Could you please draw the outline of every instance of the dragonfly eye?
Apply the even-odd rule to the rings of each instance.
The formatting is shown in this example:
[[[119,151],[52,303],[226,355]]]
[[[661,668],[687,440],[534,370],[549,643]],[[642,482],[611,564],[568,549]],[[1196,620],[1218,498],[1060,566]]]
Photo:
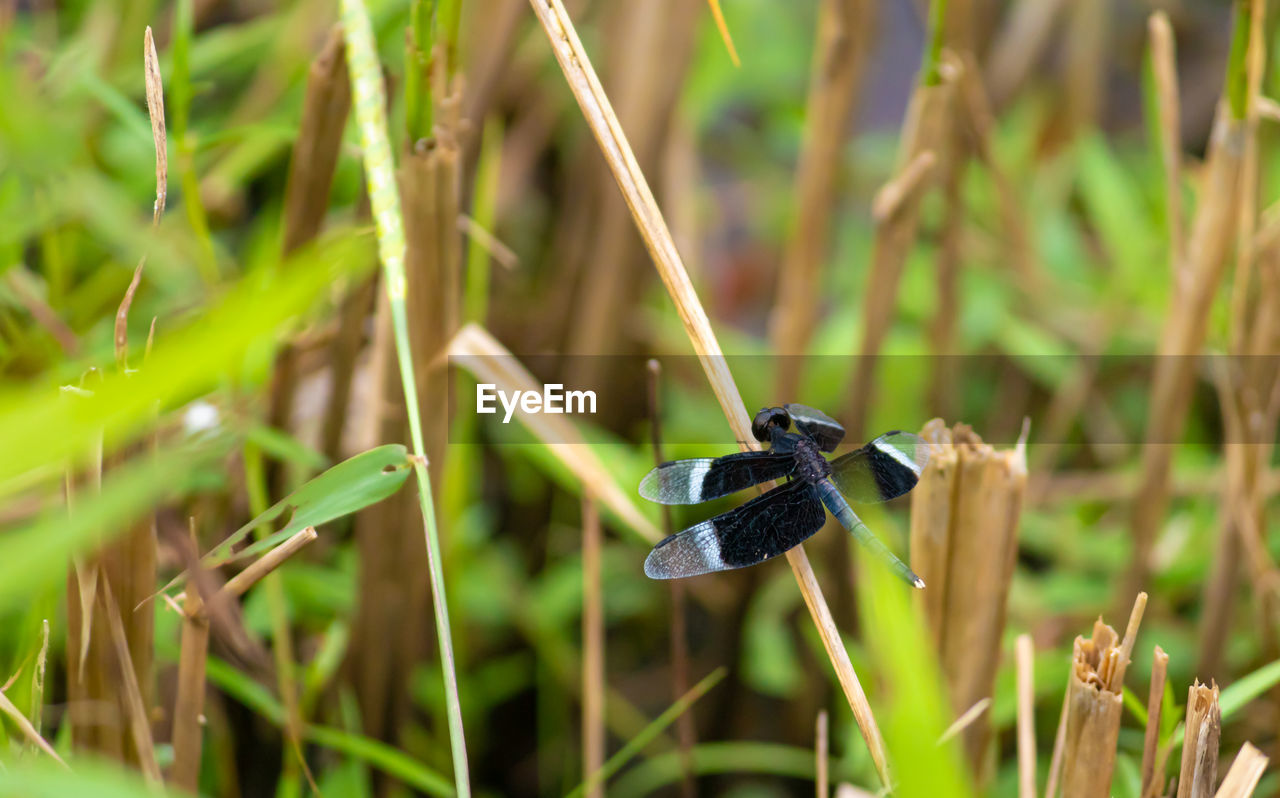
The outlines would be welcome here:
[[[752,434],[759,442],[769,442],[771,438],[771,427],[776,426],[784,431],[790,428],[791,424],[790,416],[783,408],[764,408],[755,415],[752,424]]]

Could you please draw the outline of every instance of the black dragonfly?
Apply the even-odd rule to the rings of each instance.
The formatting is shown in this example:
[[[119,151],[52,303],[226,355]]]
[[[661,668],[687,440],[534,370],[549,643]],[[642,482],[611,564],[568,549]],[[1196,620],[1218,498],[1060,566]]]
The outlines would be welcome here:
[[[645,574],[654,579],[670,579],[750,566],[788,551],[817,532],[825,523],[827,509],[865,546],[911,586],[923,588],[925,583],[875,537],[850,507],[849,500],[862,504],[883,502],[907,493],[914,487],[929,458],[929,445],[916,435],[898,431],[886,433],[857,450],[830,461],[821,453],[834,451],[844,437],[844,427],[821,411],[798,404],[763,409],[753,418],[752,433],[757,440],[771,444],[767,450],[736,453],[717,458],[687,459],[663,463],[649,472],[640,484],[641,496],[664,505],[695,504],[727,495],[767,481],[785,478],[789,481],[735,508],[664,539],[655,546],[645,561]]]

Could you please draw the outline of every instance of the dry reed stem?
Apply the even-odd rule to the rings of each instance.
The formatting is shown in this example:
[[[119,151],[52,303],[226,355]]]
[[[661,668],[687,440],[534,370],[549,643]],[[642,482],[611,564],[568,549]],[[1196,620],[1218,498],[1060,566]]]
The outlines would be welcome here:
[[[214,598],[215,601],[223,598],[233,599],[243,595],[251,587],[282,564],[289,558],[318,537],[315,527],[306,527],[267,552],[235,576],[230,579]]]
[[[1180,105],[1175,43],[1168,15],[1161,9],[1149,16],[1148,28],[1158,111],[1161,152],[1164,166],[1166,213],[1169,231],[1172,273],[1177,277],[1185,267],[1185,246],[1181,181],[1181,156]]]
[[[606,507],[628,527],[650,543],[657,543],[663,536],[655,525],[643,515],[628,495],[622,492],[606,465],[586,442],[573,423],[563,416],[547,414],[526,414],[521,407],[513,415],[560,460],[592,496]],[[507,350],[482,327],[470,323],[457,332],[447,352],[458,366],[470,372],[478,381],[492,383],[508,393],[516,390],[541,392],[541,384],[523,367],[515,356]]]
[[[837,207],[836,184],[842,170],[844,144],[853,110],[857,105],[875,4],[864,0],[823,0],[819,9],[806,112],[806,121],[796,173],[794,218],[777,281],[778,300],[772,317],[772,340],[774,351],[781,356],[777,383],[779,396],[794,396],[798,388],[802,364],[813,330],[823,261],[830,249],[831,218]]]
[[[1165,683],[1169,658],[1159,645],[1155,645],[1153,653],[1153,661],[1147,708],[1147,723],[1145,731],[1143,755],[1141,770],[1141,790],[1139,794],[1144,798],[1161,794],[1163,790],[1163,770],[1156,770],[1156,763]]]
[[[19,301],[31,315],[33,319],[53,337],[65,355],[73,357],[79,353],[79,340],[68,324],[37,293],[25,268],[18,266],[8,269],[5,280]]]
[[[1139,489],[1134,499],[1131,526],[1134,539],[1134,555],[1127,580],[1128,587],[1137,589],[1145,581],[1149,570],[1151,549],[1166,512],[1173,443],[1179,438],[1186,419],[1195,378],[1194,361],[1205,341],[1210,308],[1226,269],[1234,228],[1245,126],[1232,118],[1225,102],[1220,104],[1205,170],[1204,182],[1186,253],[1186,280],[1175,280],[1172,302],[1161,336],[1150,401]]]
[[[210,630],[209,619],[201,610],[202,605],[198,591],[193,590],[187,598],[183,608],[183,627],[181,637],[177,689],[172,721],[173,762],[169,772],[169,782],[177,787],[194,793],[197,789],[202,747],[202,726],[205,692],[206,667]]]
[[[1074,136],[1096,125],[1100,114],[1104,86],[1109,27],[1108,17],[1111,12],[1105,0],[1075,0],[1067,6],[1069,12],[1064,39],[1065,105],[1064,111],[1068,133]]]
[[[938,160],[933,150],[925,150],[914,155],[907,165],[877,191],[871,203],[871,212],[873,220],[878,223],[887,222],[903,205],[907,198],[913,196],[931,174]]]
[[[1036,749],[1034,715],[1034,643],[1030,634],[1020,634],[1016,642],[1017,706],[1016,722],[1019,798],[1036,798]]]
[[[566,351],[576,355],[610,355],[627,350],[626,325],[618,322],[634,311],[634,300],[648,269],[636,238],[627,205],[618,198],[613,177],[603,161],[592,158],[582,164],[584,191],[570,193],[566,215],[577,222],[566,227],[578,240],[565,241],[567,249],[579,255],[565,265],[576,273],[562,278],[577,284],[576,303],[572,292],[562,292],[565,304],[560,306],[567,323]],[[608,49],[604,66],[619,130],[628,130],[628,143],[636,155],[641,173],[658,174],[663,147],[671,134],[675,112],[694,49],[697,5],[686,0],[650,0],[646,2],[610,4],[605,30],[615,44]],[[566,364],[565,383],[599,386],[601,408],[626,415],[628,396],[620,390],[622,361],[606,357],[573,357]]]
[[[1221,720],[1219,704],[1219,692],[1216,685],[1204,686],[1197,680],[1189,689],[1184,730],[1182,758],[1178,786],[1177,798],[1208,798],[1213,795],[1219,751],[1219,740],[1221,732]]]
[[[697,296],[668,229],[564,7],[559,0],[530,0],[572,91],[618,183],[712,387],[736,438],[748,449],[759,449],[751,434],[749,417],[705,312]],[[795,547],[786,554],[826,650],[872,756],[883,785],[892,785],[882,736],[802,546]]]
[[[1007,595],[1017,551],[1017,532],[1027,477],[1024,447],[998,452],[962,424],[950,430],[939,418],[926,423],[921,436],[932,445],[931,459],[912,494],[911,533],[911,566],[931,587],[921,597],[948,684],[954,708],[958,713],[991,695],[1000,655]],[[981,772],[991,728],[988,718],[969,727],[964,734],[966,755],[976,774]]]
[[[1135,602],[1124,640],[1099,617],[1088,640],[1079,635],[1074,642],[1072,664],[1050,770],[1046,794],[1047,798],[1055,798],[1061,781],[1061,795],[1065,798],[1086,798],[1109,794],[1116,756],[1116,747],[1122,710],[1122,688],[1124,675],[1146,601],[1146,594],[1140,594]]]
[[[829,795],[829,745],[828,714],[825,709],[818,712],[815,723],[815,763],[816,777],[815,781],[816,797],[825,798]]]
[[[951,62],[943,62],[942,83],[934,85],[918,84],[912,95],[903,124],[895,174],[905,176],[900,185],[911,188],[899,202],[883,201],[891,213],[877,220],[867,286],[862,301],[861,338],[849,391],[852,400],[846,423],[849,439],[863,439],[869,409],[875,397],[875,369],[879,351],[894,317],[901,274],[906,258],[915,241],[919,218],[920,200],[932,181],[925,179],[936,172],[945,172],[946,164],[940,164],[940,169],[927,169],[921,157],[925,152],[943,153],[948,124],[952,118],[952,102],[957,74]]]
[[[690,689],[686,619],[686,588],[683,580],[671,580],[671,649],[673,697],[677,700]],[[647,363],[647,382],[651,437],[655,466],[665,462],[663,452],[661,388],[662,369],[659,359],[650,359]],[[692,752],[696,742],[696,732],[691,711],[680,714],[676,721],[677,738],[680,748],[682,778],[681,789],[685,798],[695,798],[696,794],[692,757]],[[668,537],[675,532],[669,505],[662,505],[663,533]]]
[[[1058,13],[1066,0],[1027,0],[1013,5],[1007,21],[1001,33],[992,44],[984,76],[994,105],[1001,108],[1011,99],[1028,76],[1043,53],[1056,26]]]
[[[310,64],[298,132],[291,155],[282,210],[282,251],[287,255],[315,238],[321,229],[328,207],[330,191],[350,108],[350,88],[341,25],[335,22],[322,48]],[[292,412],[298,379],[298,346],[292,339],[283,343],[277,355],[271,381],[268,421],[274,427],[288,431],[292,426]],[[270,490],[274,496],[287,492],[284,468],[273,462],[269,471]],[[333,385],[334,402],[340,393],[345,402],[351,376],[338,375],[335,361]]]
[[[972,726],[990,707],[993,700],[989,697],[984,697],[971,706],[957,717],[939,737],[938,745],[945,744]]]
[[[23,734],[26,739],[52,758],[65,769],[70,769],[66,763],[43,737],[28,718],[12,702],[7,696],[4,691],[0,691],[0,710],[11,719]]]
[[[1214,798],[1247,798],[1251,796],[1267,766],[1268,758],[1247,741],[1241,748],[1216,793]]]
[[[590,494],[584,491],[581,503],[582,509],[583,604],[582,627],[583,647],[582,660],[582,692],[583,778],[584,783],[605,764],[605,753],[605,629],[601,575],[601,556],[602,534],[599,513]],[[598,782],[587,794],[588,798],[603,798],[604,792],[603,782]]]
[[[321,50],[310,64],[298,133],[290,161],[282,213],[284,253],[290,253],[319,234],[327,210],[330,190],[341,146],[343,133],[350,109],[350,91],[341,25],[334,24]]]
[[[156,784],[161,783],[161,776],[157,762],[148,713],[130,651],[130,641],[127,637],[109,579],[104,574],[99,586],[101,599],[118,665],[118,683],[123,686],[122,703],[127,714],[132,740],[143,776],[150,782]]]

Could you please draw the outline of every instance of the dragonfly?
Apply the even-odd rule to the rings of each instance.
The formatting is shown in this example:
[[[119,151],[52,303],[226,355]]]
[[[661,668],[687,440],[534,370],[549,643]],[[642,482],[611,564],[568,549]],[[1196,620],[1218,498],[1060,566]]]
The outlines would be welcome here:
[[[783,553],[803,542],[824,526],[828,510],[857,540],[909,585],[922,590],[925,582],[886,547],[855,514],[849,503],[866,504],[884,502],[911,491],[929,460],[930,446],[917,435],[899,431],[885,433],[860,448],[830,461],[825,457],[841,443],[846,432],[837,421],[818,410],[795,403],[763,409],[752,420],[752,435],[769,446],[767,450],[742,452],[719,457],[676,460],[661,464],[645,475],[638,490],[644,498],[666,505],[688,505],[713,500],[774,479],[786,482],[737,507],[665,538],[651,550],[643,567],[648,578],[673,579],[751,566]]]

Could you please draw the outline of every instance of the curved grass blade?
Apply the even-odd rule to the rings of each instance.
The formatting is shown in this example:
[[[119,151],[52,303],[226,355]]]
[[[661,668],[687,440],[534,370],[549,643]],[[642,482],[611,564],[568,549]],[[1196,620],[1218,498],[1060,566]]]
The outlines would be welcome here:
[[[613,756],[608,759],[600,769],[569,793],[568,798],[577,798],[595,789],[624,766],[697,701],[701,697],[726,676],[727,668],[719,667],[683,695],[665,711],[636,735]]]

